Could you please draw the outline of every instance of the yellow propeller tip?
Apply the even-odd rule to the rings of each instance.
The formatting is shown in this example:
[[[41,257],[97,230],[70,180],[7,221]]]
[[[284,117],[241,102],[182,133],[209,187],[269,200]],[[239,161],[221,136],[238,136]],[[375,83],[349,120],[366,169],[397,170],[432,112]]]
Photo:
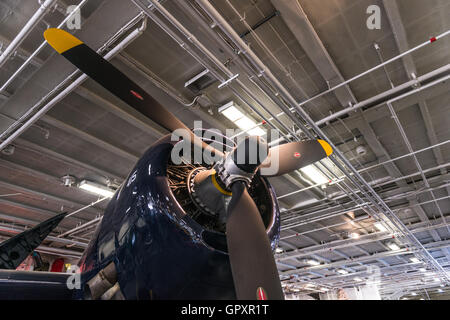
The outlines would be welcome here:
[[[319,138],[318,142],[319,142],[326,153],[327,156],[330,156],[333,152],[332,148],[331,148],[330,144],[323,140],[320,140]]]
[[[67,32],[61,29],[53,28],[48,28],[44,33],[44,37],[49,44],[60,54],[61,54],[70,49],[83,43],[83,42],[74,36]]]

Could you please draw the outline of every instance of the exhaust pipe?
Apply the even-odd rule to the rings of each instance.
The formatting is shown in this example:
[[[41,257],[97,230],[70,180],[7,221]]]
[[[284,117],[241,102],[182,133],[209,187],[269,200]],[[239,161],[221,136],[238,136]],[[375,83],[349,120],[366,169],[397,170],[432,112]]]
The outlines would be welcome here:
[[[117,283],[117,274],[115,266],[113,262],[111,262],[95,276],[87,282],[84,288],[84,299],[89,300],[97,300]],[[114,294],[110,295],[113,296]]]
[[[125,300],[125,299],[123,295],[120,290],[120,287],[118,282],[116,282],[116,284],[105,292],[100,298],[102,300]]]

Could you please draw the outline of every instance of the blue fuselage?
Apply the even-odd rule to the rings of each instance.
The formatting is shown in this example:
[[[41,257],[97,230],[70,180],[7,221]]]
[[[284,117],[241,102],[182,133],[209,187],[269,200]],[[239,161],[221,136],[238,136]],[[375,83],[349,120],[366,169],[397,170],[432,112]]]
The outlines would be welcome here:
[[[170,155],[174,143],[166,136],[153,145],[138,162],[127,179],[112,198],[105,212],[104,217],[79,264],[82,270],[84,282],[91,278],[112,261],[116,267],[118,280],[122,293],[126,299],[235,299],[235,293],[228,254],[210,245],[211,241],[205,241],[205,232],[210,237],[217,237],[217,241],[224,241],[225,235],[207,230],[189,216],[179,203],[170,189],[167,177],[167,168]],[[280,220],[278,206],[274,193],[267,180],[260,177],[272,204],[272,216],[266,228],[273,249],[278,244],[280,228]]]

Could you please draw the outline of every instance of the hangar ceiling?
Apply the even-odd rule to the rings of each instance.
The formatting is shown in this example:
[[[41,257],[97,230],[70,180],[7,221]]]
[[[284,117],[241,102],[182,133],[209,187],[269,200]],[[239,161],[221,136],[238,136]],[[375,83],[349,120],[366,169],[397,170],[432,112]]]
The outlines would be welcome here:
[[[282,226],[280,246],[276,258],[286,293],[316,293],[372,281],[377,283],[384,299],[438,297],[444,291],[450,267],[449,237],[450,185],[449,173],[450,149],[449,30],[450,2],[443,0],[357,0],[353,1],[331,0],[283,0],[149,1],[90,0],[78,1],[56,1],[23,41],[0,66],[0,144],[0,240],[5,239],[61,211],[81,211],[65,220],[40,249],[43,253],[74,257],[80,257],[108,202],[78,188],[63,186],[61,177],[68,175],[108,185],[120,185],[136,161],[152,143],[167,132],[126,105],[89,79],[82,80],[82,74],[47,46],[36,52],[43,41],[42,33],[46,28],[58,26],[65,17],[67,5],[81,5],[82,27],[74,33],[90,46],[112,56],[111,61],[190,127],[195,120],[203,120],[203,127],[224,130],[236,126],[217,111],[219,107],[232,100],[267,129],[276,128],[293,139],[322,134],[334,144],[343,158],[336,156],[317,165],[330,181],[324,185],[316,184],[301,171],[271,179],[282,208]],[[0,3],[0,49],[2,54],[44,1],[5,0]],[[366,8],[374,3],[381,9],[381,29],[368,30]],[[446,35],[366,75],[362,73],[441,34]],[[211,80],[198,90],[184,84],[206,69]],[[388,230],[383,232],[375,224],[381,219]],[[302,108],[284,113],[294,102]],[[388,246],[394,242],[400,247],[394,250]],[[358,78],[344,85],[339,84],[354,77]],[[249,47],[240,51],[239,43]]]

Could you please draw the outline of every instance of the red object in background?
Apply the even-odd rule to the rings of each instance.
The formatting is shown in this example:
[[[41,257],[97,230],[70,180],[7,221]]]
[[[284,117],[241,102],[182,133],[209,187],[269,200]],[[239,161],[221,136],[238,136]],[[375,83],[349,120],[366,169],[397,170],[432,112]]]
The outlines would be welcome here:
[[[64,270],[64,259],[60,258],[59,258],[55,260],[52,265],[51,268],[50,272],[63,272]]]

